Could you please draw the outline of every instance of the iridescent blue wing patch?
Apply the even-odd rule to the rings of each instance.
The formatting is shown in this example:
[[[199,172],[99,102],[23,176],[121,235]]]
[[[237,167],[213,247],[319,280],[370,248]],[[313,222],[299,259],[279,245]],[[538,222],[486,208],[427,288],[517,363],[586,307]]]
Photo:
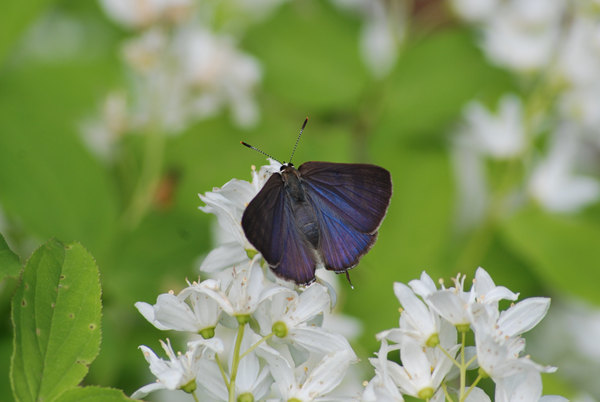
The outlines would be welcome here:
[[[274,272],[280,277],[293,280],[299,284],[307,284],[313,281],[316,267],[315,252],[303,237],[297,227],[292,208],[292,202],[284,189],[284,183],[280,174],[274,173],[256,196],[249,204],[244,212],[242,219],[242,226],[247,238],[262,255]]]
[[[386,213],[390,201],[392,190],[391,176],[388,171],[378,166],[365,164],[347,164],[323,162],[308,162],[298,167],[307,196],[317,212],[320,239],[318,251],[326,268],[338,272],[343,272],[356,265],[361,257],[367,253],[377,238],[377,231]]]

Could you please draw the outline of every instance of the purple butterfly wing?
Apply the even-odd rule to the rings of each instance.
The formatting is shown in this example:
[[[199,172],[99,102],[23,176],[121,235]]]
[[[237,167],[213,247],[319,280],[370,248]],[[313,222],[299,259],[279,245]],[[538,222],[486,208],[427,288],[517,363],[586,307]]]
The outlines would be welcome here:
[[[338,272],[342,272],[356,265],[361,257],[366,254],[377,238],[377,231],[387,211],[392,193],[391,177],[388,171],[378,166],[365,164],[347,164],[323,162],[306,162],[299,168],[306,193],[319,215],[320,239],[319,250],[326,268]]]
[[[263,256],[269,265],[278,276],[293,280],[299,284],[307,284],[313,281],[316,265],[314,253],[303,238],[295,224],[290,201],[284,188],[284,184],[280,174],[274,173],[260,191],[245,209],[242,219],[242,226],[246,236],[250,242]]]

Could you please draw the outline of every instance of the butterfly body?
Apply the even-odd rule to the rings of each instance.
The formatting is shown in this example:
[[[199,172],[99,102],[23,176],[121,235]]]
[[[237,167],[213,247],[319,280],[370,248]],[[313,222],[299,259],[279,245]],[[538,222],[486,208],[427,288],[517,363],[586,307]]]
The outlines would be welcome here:
[[[391,177],[388,171],[375,165],[320,162],[306,162],[297,169],[291,164],[283,164],[279,173],[273,173],[260,191],[247,207],[242,218],[242,226],[247,238],[262,255],[276,274],[284,278],[293,280],[298,284],[308,284],[314,281],[316,267],[321,265],[340,274],[355,266],[359,260],[373,245],[377,237],[377,231],[387,211],[392,191]]]

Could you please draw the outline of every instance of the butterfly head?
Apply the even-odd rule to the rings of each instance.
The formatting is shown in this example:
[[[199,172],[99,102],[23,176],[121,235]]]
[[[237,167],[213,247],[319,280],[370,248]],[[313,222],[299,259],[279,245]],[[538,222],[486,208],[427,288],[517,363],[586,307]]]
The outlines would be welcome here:
[[[280,172],[282,172],[287,169],[289,170],[289,168],[295,169],[294,164],[290,162],[289,163],[283,162],[280,167]]]

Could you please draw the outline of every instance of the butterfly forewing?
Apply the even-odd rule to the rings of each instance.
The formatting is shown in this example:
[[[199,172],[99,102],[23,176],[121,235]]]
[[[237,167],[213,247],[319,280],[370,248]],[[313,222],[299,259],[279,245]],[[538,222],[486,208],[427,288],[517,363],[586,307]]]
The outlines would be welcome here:
[[[284,188],[284,184],[280,174],[274,173],[260,191],[247,207],[242,218],[242,226],[249,241],[261,254],[276,274],[287,279],[291,279],[300,284],[306,284],[313,281],[316,264],[313,251],[307,246],[296,226],[291,207],[291,202]]]
[[[319,249],[325,268],[341,272],[356,265],[361,256],[365,254],[375,242],[378,228],[387,210],[392,191],[391,178],[388,171],[377,166],[362,164],[344,164],[320,162],[308,162],[299,167],[307,194],[319,216],[320,240]]]
[[[388,171],[378,166],[367,164],[350,164],[323,162],[306,162],[299,168],[305,187],[309,189],[311,196],[315,194],[323,203],[330,206],[335,215],[358,231],[364,233],[375,233],[386,213],[390,201],[392,190],[391,177]]]

